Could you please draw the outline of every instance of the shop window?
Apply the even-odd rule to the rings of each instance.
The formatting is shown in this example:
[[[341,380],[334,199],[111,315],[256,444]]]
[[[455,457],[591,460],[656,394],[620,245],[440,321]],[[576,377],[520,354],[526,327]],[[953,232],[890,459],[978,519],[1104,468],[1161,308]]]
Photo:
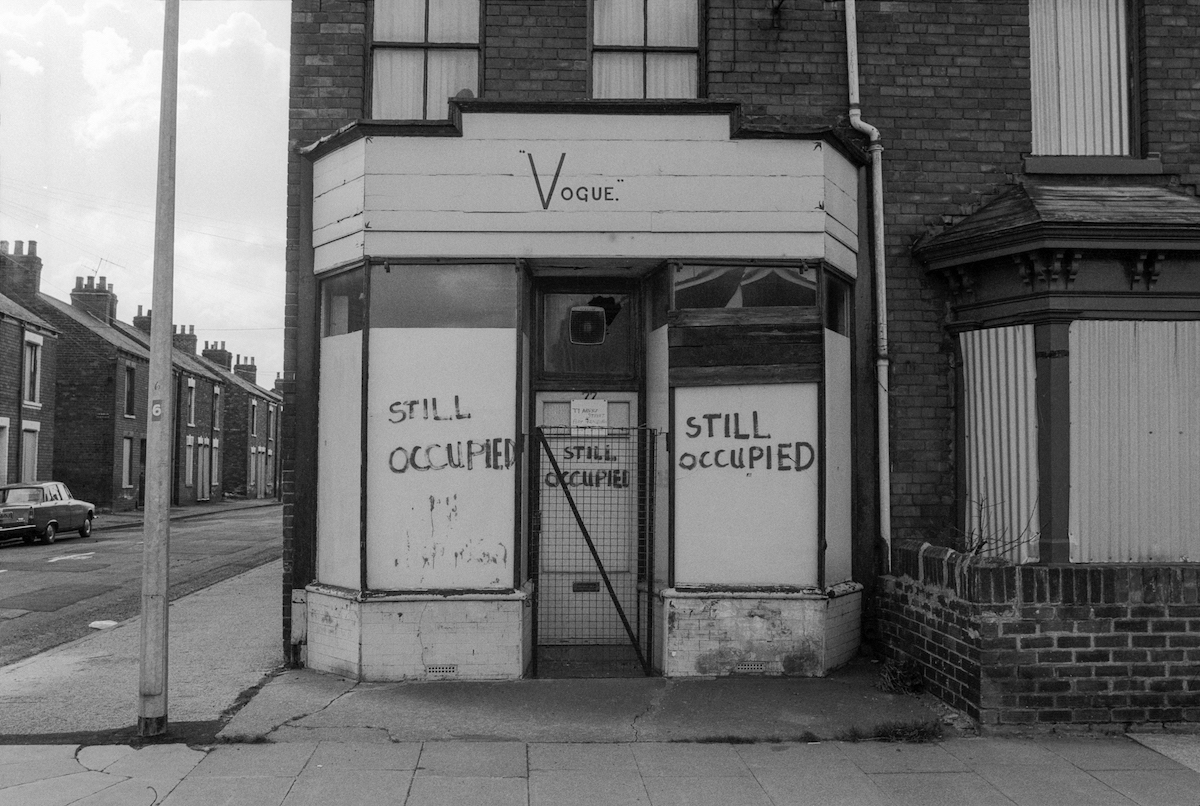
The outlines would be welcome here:
[[[473,264],[397,265],[387,264],[374,267],[371,278],[371,327],[377,328],[516,328],[518,305],[518,276],[513,264]]]
[[[542,330],[543,336],[543,356],[542,369],[546,373],[595,376],[611,378],[627,378],[633,374],[634,317],[629,294],[548,293],[543,296]]]
[[[379,119],[421,120],[449,118],[448,99],[466,90],[473,96],[478,94],[480,67],[480,0],[375,0],[373,25],[372,117]]]
[[[824,323],[826,328],[844,336],[850,336],[851,292],[850,284],[838,277],[826,272],[824,276]]]
[[[1034,155],[1126,155],[1130,153],[1129,0],[1030,0],[1030,68],[1032,88],[1032,146]]]
[[[676,267],[674,279],[674,305],[676,309],[701,308],[812,307],[817,306],[817,277],[815,268],[767,266],[734,267],[685,265]]]
[[[629,99],[699,98],[700,54],[699,0],[593,0],[592,91],[593,98]]]
[[[362,330],[365,310],[365,292],[363,286],[363,273],[360,268],[330,277],[322,282],[322,335],[326,337],[339,335]]]

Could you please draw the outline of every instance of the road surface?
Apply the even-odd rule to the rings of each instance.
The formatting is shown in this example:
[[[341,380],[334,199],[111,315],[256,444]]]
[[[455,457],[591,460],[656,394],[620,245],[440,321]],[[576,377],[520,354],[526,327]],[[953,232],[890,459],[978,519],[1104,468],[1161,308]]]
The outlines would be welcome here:
[[[0,667],[90,633],[90,623],[100,620],[122,621],[140,613],[142,562],[142,528],[97,529],[89,539],[63,537],[52,545],[9,543],[0,544]],[[226,511],[171,523],[170,596],[172,600],[281,557],[282,507],[269,507]]]

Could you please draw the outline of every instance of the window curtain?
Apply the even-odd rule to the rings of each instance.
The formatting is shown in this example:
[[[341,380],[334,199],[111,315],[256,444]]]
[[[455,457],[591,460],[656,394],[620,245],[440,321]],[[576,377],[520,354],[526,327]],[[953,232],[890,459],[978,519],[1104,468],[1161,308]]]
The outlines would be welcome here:
[[[594,45],[611,45],[641,46],[645,43],[643,6],[643,0],[595,0],[594,9]]]
[[[478,71],[478,53],[474,51],[458,50],[429,50],[428,55],[428,85],[425,117],[429,119],[446,119],[449,114],[448,99],[456,95],[462,90],[470,90],[473,95],[477,95]]]
[[[429,4],[429,42],[438,43],[466,43],[479,41],[479,0],[438,0]]]
[[[374,7],[374,33],[373,37],[375,41],[419,43],[425,41],[425,0],[377,0]]]
[[[646,8],[647,32],[646,44],[652,47],[696,47],[698,43],[698,0],[647,0]]]
[[[424,50],[403,50],[381,49],[375,51],[374,58],[372,114],[374,118],[387,119],[409,120],[422,118],[424,75]]]
[[[643,53],[607,52],[595,52],[593,56],[593,95],[596,98],[620,99],[643,98]]]
[[[1042,155],[1127,155],[1130,151],[1129,137],[1128,34],[1125,0],[1030,0],[1030,42],[1033,115],[1032,153]]]

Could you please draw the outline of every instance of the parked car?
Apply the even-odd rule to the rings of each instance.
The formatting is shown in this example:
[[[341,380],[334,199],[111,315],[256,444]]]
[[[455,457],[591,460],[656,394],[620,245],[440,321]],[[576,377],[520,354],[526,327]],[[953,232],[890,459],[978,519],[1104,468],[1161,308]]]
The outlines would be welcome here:
[[[94,504],[74,498],[65,484],[50,481],[0,486],[0,539],[21,537],[28,544],[39,538],[43,543],[53,543],[59,534],[75,531],[82,537],[90,536],[95,515]]]

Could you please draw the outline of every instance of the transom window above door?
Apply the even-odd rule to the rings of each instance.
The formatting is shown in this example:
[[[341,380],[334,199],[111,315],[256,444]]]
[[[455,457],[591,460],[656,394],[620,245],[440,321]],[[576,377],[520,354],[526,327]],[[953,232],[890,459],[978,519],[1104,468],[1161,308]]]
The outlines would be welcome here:
[[[592,79],[593,98],[622,99],[699,98],[700,46],[699,0],[593,0]]]
[[[376,0],[374,6],[372,45],[372,117],[376,119],[420,120],[440,120],[449,118],[448,99],[464,91],[478,96],[480,80],[480,0]]]

